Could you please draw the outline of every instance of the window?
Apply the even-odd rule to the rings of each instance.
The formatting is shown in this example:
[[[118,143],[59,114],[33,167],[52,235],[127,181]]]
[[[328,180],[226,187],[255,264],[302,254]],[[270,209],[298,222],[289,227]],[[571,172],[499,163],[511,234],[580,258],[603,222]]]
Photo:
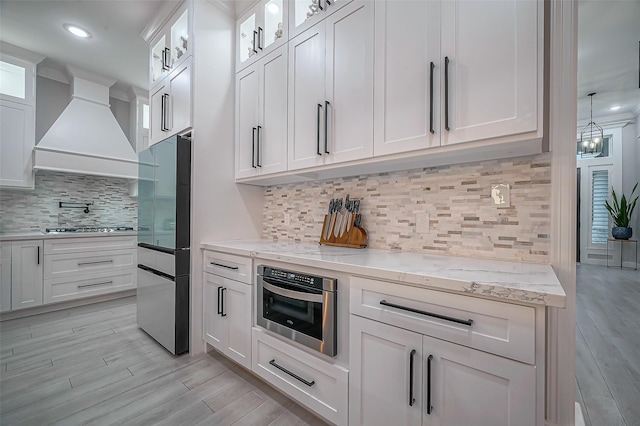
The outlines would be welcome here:
[[[595,170],[592,175],[592,192],[591,190],[592,203],[591,244],[607,244],[609,228],[608,212],[603,204],[608,200],[609,188],[609,170]]]
[[[3,61],[0,61],[0,93],[6,95],[22,99],[26,98],[25,90],[26,86],[26,68]]]
[[[142,112],[142,128],[145,129],[149,129],[149,105],[145,103],[142,106],[143,111]]]

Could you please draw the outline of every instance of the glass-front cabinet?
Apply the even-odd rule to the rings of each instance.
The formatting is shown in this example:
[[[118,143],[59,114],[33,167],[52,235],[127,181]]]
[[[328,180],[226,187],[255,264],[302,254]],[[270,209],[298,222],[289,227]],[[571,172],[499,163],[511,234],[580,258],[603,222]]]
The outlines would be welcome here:
[[[341,8],[353,0],[290,0],[289,37],[292,38]]]
[[[150,77],[151,87],[158,83],[176,67],[180,65],[193,51],[191,44],[192,40],[191,33],[191,27],[189,17],[189,12],[186,3],[174,14],[174,18],[170,23],[165,26],[164,30],[157,35],[151,43],[150,58]]]
[[[237,62],[236,73],[245,68],[267,53],[286,42],[288,38],[287,31],[287,27],[288,7],[287,0],[263,0],[244,14],[237,22]]]

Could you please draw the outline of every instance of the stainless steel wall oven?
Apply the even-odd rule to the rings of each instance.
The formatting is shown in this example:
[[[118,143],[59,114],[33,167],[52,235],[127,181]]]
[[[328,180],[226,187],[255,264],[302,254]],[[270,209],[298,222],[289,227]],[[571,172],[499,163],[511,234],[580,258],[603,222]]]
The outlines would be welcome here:
[[[337,280],[298,272],[279,269],[263,265],[258,265],[257,285],[258,295],[257,324],[265,328],[320,352],[332,356],[337,355],[337,312],[336,308],[337,300]]]

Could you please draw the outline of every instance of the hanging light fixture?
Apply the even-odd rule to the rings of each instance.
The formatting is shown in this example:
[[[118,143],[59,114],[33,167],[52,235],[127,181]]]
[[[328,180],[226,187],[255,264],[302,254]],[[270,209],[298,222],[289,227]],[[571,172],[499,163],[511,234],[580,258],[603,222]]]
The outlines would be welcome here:
[[[589,94],[591,106],[590,111],[590,122],[581,129],[580,136],[581,157],[595,158],[601,155],[603,147],[604,141],[603,129],[593,121],[593,97],[596,93],[594,92]]]

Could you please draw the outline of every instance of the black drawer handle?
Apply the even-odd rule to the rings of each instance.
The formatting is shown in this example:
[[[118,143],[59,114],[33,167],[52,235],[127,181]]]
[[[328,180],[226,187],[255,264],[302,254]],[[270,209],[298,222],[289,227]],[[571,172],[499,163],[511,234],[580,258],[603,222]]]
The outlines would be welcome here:
[[[433,355],[429,355],[428,359],[427,360],[427,404],[427,414],[430,415],[433,409],[432,405],[431,404],[431,374],[432,370],[431,365],[433,359]]]
[[[222,314],[221,301],[222,297],[221,294],[221,290],[224,288],[221,286],[220,285],[217,289],[218,298],[217,301],[217,314],[220,315]]]
[[[211,262],[209,263],[213,266],[216,266],[224,268],[231,270],[238,270],[239,268],[238,266],[234,267],[221,264],[215,262]]]
[[[89,284],[78,285],[77,287],[78,289],[83,288],[96,286],[101,285],[113,284],[113,281],[111,280],[109,281],[102,282]]]
[[[410,360],[409,383],[409,406],[413,406],[414,402],[415,404],[414,391],[414,355],[416,354],[416,350],[414,348],[410,353]]]
[[[275,359],[273,359],[268,363],[271,365],[275,367],[301,382],[310,387],[314,385],[316,381],[310,381],[310,382],[293,373],[285,368],[279,365],[275,362]]]
[[[463,320],[455,318],[437,314],[419,310],[412,308],[394,304],[390,303],[385,300],[378,302],[382,305],[391,307],[411,312],[444,320],[470,326],[472,325],[473,321],[472,319],[467,320]]]
[[[100,261],[84,262],[78,263],[78,266],[87,265],[98,264],[113,263],[113,260],[103,260],[105,261]]]

